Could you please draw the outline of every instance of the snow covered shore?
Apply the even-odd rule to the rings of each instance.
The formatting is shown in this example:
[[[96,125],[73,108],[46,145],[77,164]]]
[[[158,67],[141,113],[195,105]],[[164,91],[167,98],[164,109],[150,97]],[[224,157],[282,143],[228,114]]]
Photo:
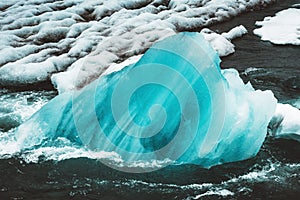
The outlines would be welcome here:
[[[61,92],[80,88],[100,76],[110,65],[122,62],[128,58],[141,54],[155,42],[175,33],[181,31],[204,27],[206,25],[232,17],[244,11],[249,10],[258,5],[266,5],[274,0],[240,0],[236,1],[230,0],[124,0],[114,1],[92,0],[87,1],[81,0],[69,0],[63,1],[45,0],[41,1],[33,0],[7,1],[0,3],[0,86],[11,87],[17,87],[51,80],[54,85]]]

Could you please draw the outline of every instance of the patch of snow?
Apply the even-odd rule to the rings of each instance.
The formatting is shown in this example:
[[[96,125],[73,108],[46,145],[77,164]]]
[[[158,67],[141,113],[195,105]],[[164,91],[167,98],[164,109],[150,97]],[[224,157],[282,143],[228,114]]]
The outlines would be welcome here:
[[[263,41],[269,41],[275,44],[286,45],[284,44],[300,45],[300,9],[295,6],[293,7],[295,8],[290,8],[279,12],[273,17],[267,17],[262,21],[258,21],[257,20],[256,25],[261,27],[254,30],[254,34],[260,36]]]
[[[201,33],[204,35],[205,39],[209,41],[212,46],[218,53],[221,57],[229,55],[235,52],[234,46],[231,42],[231,40],[242,36],[242,35],[247,33],[247,31],[245,27],[241,25],[232,29],[227,33],[218,34],[207,28],[202,29]]]
[[[230,40],[230,41],[234,39],[242,36],[247,33],[248,33],[247,29],[242,25],[235,27],[228,32],[227,32],[220,34],[226,38],[226,39]]]

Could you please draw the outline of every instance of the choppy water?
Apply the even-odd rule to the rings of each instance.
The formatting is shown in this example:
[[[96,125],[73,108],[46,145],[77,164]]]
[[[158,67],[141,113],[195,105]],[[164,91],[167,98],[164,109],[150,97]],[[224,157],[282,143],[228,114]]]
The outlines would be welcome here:
[[[9,147],[9,139],[13,133],[11,130],[18,125],[49,100],[57,94],[53,91],[32,91],[16,92],[5,90],[0,90],[0,150],[2,157],[0,161],[0,199],[251,199],[297,199],[300,195],[300,144],[296,141],[267,139],[259,153],[256,157],[248,160],[214,167],[208,170],[192,165],[169,166],[154,172],[142,174],[128,174],[111,169],[101,163],[101,159],[107,159],[91,155],[85,156],[84,151],[79,150],[76,146],[68,145],[68,148],[64,147],[66,141],[58,141],[57,148],[44,147],[35,152],[16,152],[12,158],[10,153],[14,151],[14,146]],[[300,95],[300,49],[296,46],[280,46],[260,41],[260,39],[252,34],[255,21],[260,20],[269,15],[273,15],[278,11],[298,2],[291,0],[287,1],[278,1],[265,9],[244,14],[230,21],[210,26],[212,30],[226,31],[237,25],[243,24],[250,33],[240,39],[234,41],[236,48],[236,53],[223,59],[222,66],[226,68],[234,67],[239,70],[241,75],[245,81],[250,80],[256,89],[268,89],[272,90],[280,102],[288,102],[299,107]],[[67,160],[68,156],[73,158]],[[82,156],[90,158],[79,158]]]
[[[192,165],[176,166],[170,166],[155,172],[144,174],[128,174],[119,172],[105,166],[99,161],[85,158],[71,159],[58,162],[50,161],[44,161],[42,156],[38,164],[27,164],[19,158],[13,158],[1,160],[1,175],[0,179],[1,183],[0,190],[2,199],[7,199],[11,198],[20,199],[119,199],[135,199],[133,198],[149,199],[224,199],[255,198],[262,199],[270,198],[275,199],[285,199],[283,198],[295,199],[299,194],[299,183],[300,159],[297,153],[300,149],[299,144],[295,142],[281,140],[277,141],[267,140],[264,146],[256,158],[245,161],[214,167],[209,170],[202,169],[197,166]]]

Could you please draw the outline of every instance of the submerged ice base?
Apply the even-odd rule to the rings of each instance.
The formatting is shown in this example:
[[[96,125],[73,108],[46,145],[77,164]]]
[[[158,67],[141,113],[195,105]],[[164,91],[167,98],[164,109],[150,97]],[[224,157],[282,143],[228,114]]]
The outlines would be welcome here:
[[[277,101],[271,91],[255,91],[249,83],[245,85],[236,70],[232,69],[220,71],[220,60],[217,54],[200,33],[189,33],[185,32],[169,37],[153,45],[137,63],[128,66],[121,70],[101,77],[81,90],[73,93],[64,93],[53,99],[17,129],[16,136],[21,149],[35,148],[46,144],[58,137],[64,137],[78,144],[95,151],[117,152],[125,162],[161,160],[168,159],[184,163],[190,163],[208,167],[224,163],[247,159],[256,155],[264,141],[267,131],[267,126],[275,111]]]

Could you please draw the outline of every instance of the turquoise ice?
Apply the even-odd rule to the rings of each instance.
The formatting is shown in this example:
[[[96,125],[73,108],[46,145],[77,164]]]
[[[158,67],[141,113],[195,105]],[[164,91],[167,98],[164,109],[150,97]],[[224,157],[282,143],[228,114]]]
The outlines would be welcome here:
[[[277,101],[271,91],[254,90],[250,83],[244,84],[235,69],[221,70],[219,57],[200,33],[185,32],[167,38],[153,45],[136,64],[128,66],[117,72],[99,78],[79,91],[60,94],[43,107],[26,122],[17,129],[16,137],[22,149],[36,148],[58,137],[65,137],[73,142],[95,151],[117,152],[125,162],[148,161],[169,159],[182,163],[190,163],[208,167],[224,163],[247,159],[256,155],[260,148],[266,136],[268,123],[275,111]]]

